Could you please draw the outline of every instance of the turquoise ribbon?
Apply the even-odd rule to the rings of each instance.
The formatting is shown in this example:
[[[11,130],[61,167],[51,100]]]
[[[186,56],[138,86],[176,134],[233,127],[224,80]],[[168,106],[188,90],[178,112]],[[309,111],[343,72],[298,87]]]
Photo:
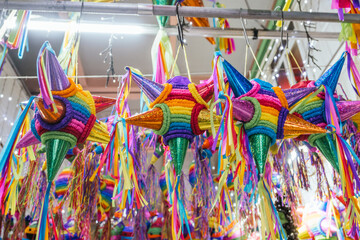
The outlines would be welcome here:
[[[9,160],[14,150],[16,142],[15,142],[19,133],[21,129],[21,126],[24,120],[33,101],[35,97],[36,96],[31,96],[25,108],[20,115],[19,117],[19,114],[12,128],[8,138],[0,154],[0,172],[2,171],[5,165]]]

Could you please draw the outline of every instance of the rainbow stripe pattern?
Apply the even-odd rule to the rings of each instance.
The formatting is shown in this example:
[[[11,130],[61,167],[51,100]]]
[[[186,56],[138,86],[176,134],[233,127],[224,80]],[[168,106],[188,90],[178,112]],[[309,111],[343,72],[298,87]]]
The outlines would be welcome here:
[[[110,209],[112,205],[112,199],[114,190],[115,182],[115,181],[111,176],[107,175],[100,180],[100,204],[104,212],[109,212]]]
[[[73,176],[73,170],[70,168],[65,168],[59,175],[56,181],[55,182],[55,196],[58,200],[62,200],[63,198],[66,194],[69,188],[69,184]]]

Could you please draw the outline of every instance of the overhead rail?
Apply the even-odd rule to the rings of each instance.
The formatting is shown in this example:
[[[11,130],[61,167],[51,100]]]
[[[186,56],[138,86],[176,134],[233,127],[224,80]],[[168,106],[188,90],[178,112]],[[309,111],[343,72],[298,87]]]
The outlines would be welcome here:
[[[101,14],[126,15],[137,15],[176,16],[176,8],[175,6],[134,3],[101,3],[87,2],[55,1],[28,1],[22,2],[4,0],[0,2],[0,8],[7,9],[28,10],[44,12],[76,12]],[[184,6],[179,9],[179,16],[191,17],[214,18],[214,17],[231,18],[256,19],[273,20],[310,21],[315,22],[340,22],[337,13],[318,12],[278,11],[247,9],[231,9],[221,8],[199,7],[190,7]],[[344,22],[349,23],[360,23],[360,14],[344,14]]]

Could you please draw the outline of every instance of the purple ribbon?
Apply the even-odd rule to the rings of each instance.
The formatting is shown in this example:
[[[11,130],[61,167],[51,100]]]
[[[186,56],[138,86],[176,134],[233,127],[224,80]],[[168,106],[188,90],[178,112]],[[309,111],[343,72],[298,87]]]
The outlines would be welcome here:
[[[279,139],[283,139],[284,137],[284,129],[283,129],[286,118],[289,112],[289,110],[283,107],[282,107],[279,113],[278,121],[277,132],[276,138]]]

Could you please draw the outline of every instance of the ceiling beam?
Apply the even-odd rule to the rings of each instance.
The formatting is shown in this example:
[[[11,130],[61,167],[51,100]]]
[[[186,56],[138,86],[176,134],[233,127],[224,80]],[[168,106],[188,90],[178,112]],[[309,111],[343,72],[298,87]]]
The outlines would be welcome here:
[[[5,1],[0,2],[0,8],[8,9],[28,10],[46,12],[71,12],[94,13],[121,15],[146,15],[169,16],[176,16],[176,6],[146,4],[138,3],[105,3],[83,2],[57,1],[32,1],[20,2],[3,0]],[[339,22],[338,14],[334,13],[320,12],[297,12],[261,10],[245,9],[231,9],[204,7],[188,7],[184,6],[179,8],[179,16],[194,17],[213,18],[217,17],[226,18],[236,18],[253,19],[276,20],[307,21],[320,22]],[[357,14],[344,14],[344,22],[349,23],[360,23],[360,16]]]

